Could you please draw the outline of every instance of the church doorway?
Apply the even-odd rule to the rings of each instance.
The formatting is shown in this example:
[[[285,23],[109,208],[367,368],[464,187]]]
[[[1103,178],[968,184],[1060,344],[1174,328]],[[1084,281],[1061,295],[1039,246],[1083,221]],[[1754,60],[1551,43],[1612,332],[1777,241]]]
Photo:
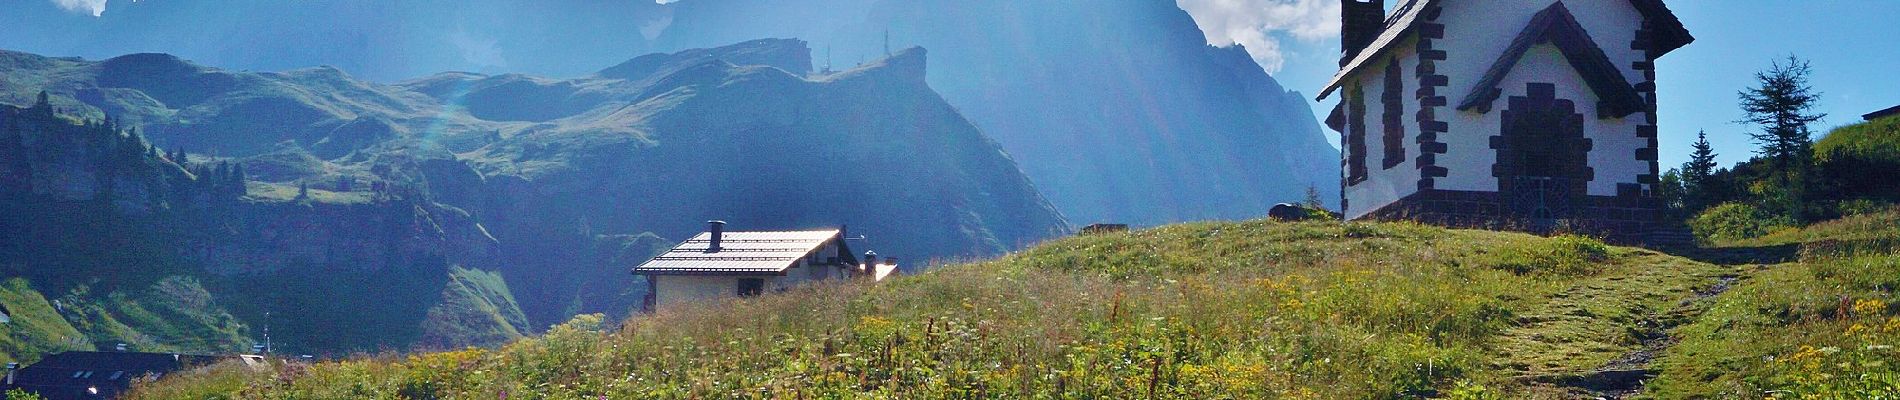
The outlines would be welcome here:
[[[1528,85],[1527,96],[1509,97],[1509,108],[1502,112],[1501,135],[1493,138],[1493,146],[1498,152],[1498,163],[1493,173],[1498,178],[1505,214],[1532,224],[1532,228],[1553,228],[1559,221],[1575,218],[1580,196],[1584,195],[1591,173],[1586,161],[1591,142],[1584,136],[1583,115],[1577,112],[1574,101],[1556,98],[1554,84],[1533,83]]]

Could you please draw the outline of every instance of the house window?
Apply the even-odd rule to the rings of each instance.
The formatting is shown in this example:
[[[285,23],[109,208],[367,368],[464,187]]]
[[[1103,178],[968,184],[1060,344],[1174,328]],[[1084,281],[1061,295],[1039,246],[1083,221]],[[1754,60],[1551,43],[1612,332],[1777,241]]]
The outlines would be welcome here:
[[[1346,138],[1347,174],[1348,186],[1367,181],[1368,170],[1366,162],[1366,125],[1365,121],[1366,107],[1364,100],[1364,91],[1360,85],[1354,84],[1348,90],[1347,94],[1349,123]]]
[[[764,280],[759,278],[743,278],[738,280],[737,285],[737,294],[742,297],[751,297],[760,295],[763,291],[764,287]]]
[[[1402,164],[1405,154],[1403,139],[1405,135],[1404,124],[1404,101],[1402,73],[1399,60],[1395,59],[1389,63],[1385,72],[1383,92],[1382,96],[1383,114],[1382,122],[1384,155],[1382,165],[1384,169],[1390,169]]]

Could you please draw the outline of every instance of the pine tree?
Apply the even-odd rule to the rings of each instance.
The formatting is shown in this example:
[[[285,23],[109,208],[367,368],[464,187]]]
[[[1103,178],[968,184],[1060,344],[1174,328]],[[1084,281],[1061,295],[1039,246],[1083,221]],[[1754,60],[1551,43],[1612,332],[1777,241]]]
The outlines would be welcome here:
[[[1690,161],[1686,162],[1680,169],[1679,178],[1681,209],[1692,215],[1717,202],[1719,197],[1716,179],[1717,156],[1706,136],[1706,131],[1698,132],[1698,139],[1692,146],[1693,150]]]
[[[1310,185],[1306,188],[1305,197],[1302,205],[1310,209],[1325,209],[1323,199],[1316,186]]]
[[[1808,85],[1808,78],[1812,71],[1808,62],[1790,56],[1785,63],[1773,62],[1770,70],[1757,73],[1755,77],[1760,86],[1737,93],[1746,116],[1738,122],[1759,125],[1761,130],[1749,134],[1761,147],[1758,153],[1767,158],[1774,172],[1768,187],[1776,192],[1757,196],[1772,208],[1778,208],[1781,214],[1799,221],[1804,220],[1812,157],[1812,138],[1808,125],[1824,118],[1827,114],[1811,112],[1821,96]]]
[[[1698,139],[1692,146],[1693,150],[1690,161],[1684,164],[1682,171],[1685,180],[1695,185],[1713,177],[1717,164],[1715,159],[1717,155],[1714,151],[1711,144],[1707,139],[1706,131],[1698,132]]]
[[[1808,125],[1824,118],[1827,114],[1810,112],[1817,104],[1820,97],[1808,84],[1808,78],[1812,71],[1809,62],[1790,56],[1785,63],[1773,62],[1770,70],[1757,73],[1755,77],[1760,86],[1737,93],[1746,116],[1738,122],[1760,125],[1762,131],[1749,133],[1760,147],[1759,153],[1776,161],[1782,169],[1804,166],[1811,156],[1812,141]]]

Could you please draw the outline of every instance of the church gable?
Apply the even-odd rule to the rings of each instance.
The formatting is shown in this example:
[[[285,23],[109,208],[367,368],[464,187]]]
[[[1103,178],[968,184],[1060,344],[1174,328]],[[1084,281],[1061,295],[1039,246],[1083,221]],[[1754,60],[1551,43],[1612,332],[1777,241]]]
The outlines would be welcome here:
[[[1494,103],[1503,92],[1499,85],[1533,46],[1548,43],[1558,48],[1570,64],[1602,101],[1598,108],[1598,118],[1621,118],[1642,110],[1646,103],[1608,57],[1561,1],[1538,13],[1472,88],[1457,107],[1462,111],[1489,112]]]
[[[1443,4],[1462,0],[1402,0],[1390,16],[1382,18],[1384,0],[1340,0],[1344,3],[1345,19],[1342,67],[1321,90],[1316,99],[1325,100],[1344,85],[1349,76],[1368,72],[1363,70],[1386,53],[1397,47],[1409,36],[1420,33],[1430,34],[1443,32],[1445,26],[1429,23],[1437,18]],[[1662,0],[1628,0],[1628,4],[1640,14],[1642,21],[1631,21],[1632,25],[1643,28],[1638,39],[1654,59],[1693,42],[1694,38]],[[1368,13],[1372,13],[1370,22],[1365,21]],[[1557,1],[1554,5],[1562,5],[1563,1]],[[1592,1],[1614,1],[1610,0],[1587,0]]]
[[[1693,40],[1660,0],[1404,0],[1389,10],[1384,0],[1343,0],[1341,69],[1320,93],[1320,100],[1341,92],[1341,102],[1327,118],[1327,125],[1342,133],[1342,212],[1350,219],[1406,220],[1455,226],[1500,227],[1539,230],[1560,226],[1617,237],[1640,235],[1655,224],[1661,202],[1653,193],[1658,177],[1655,102],[1655,59]]]

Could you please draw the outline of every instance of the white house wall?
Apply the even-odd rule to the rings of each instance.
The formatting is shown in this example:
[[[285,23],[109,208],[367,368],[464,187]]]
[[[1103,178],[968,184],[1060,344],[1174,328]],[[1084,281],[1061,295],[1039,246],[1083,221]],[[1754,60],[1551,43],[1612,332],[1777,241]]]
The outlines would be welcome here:
[[[740,279],[762,279],[764,283],[762,290],[767,293],[791,289],[804,284],[828,280],[842,279],[849,276],[837,266],[811,265],[812,256],[799,261],[783,275],[733,276],[692,276],[664,275],[654,276],[656,307],[737,297],[737,286]],[[821,264],[838,255],[838,247],[834,244],[827,244],[814,252],[817,263]]]
[[[1490,173],[1497,154],[1490,147],[1489,139],[1501,130],[1501,111],[1507,108],[1509,96],[1525,96],[1527,82],[1556,83],[1559,98],[1572,100],[1585,116],[1585,134],[1594,144],[1587,161],[1596,174],[1588,186],[1588,195],[1616,196],[1618,183],[1638,183],[1638,176],[1648,174],[1648,163],[1635,160],[1636,151],[1648,142],[1638,136],[1636,126],[1642,124],[1647,116],[1639,112],[1620,119],[1597,119],[1598,98],[1564,56],[1553,46],[1545,43],[1529,50],[1499,87],[1503,92],[1491,112],[1481,114],[1445,107],[1450,132],[1439,139],[1447,144],[1448,152],[1437,160],[1439,165],[1447,168],[1450,176],[1436,180],[1437,189],[1473,191],[1498,191],[1497,179]],[[1449,85],[1444,89],[1454,104],[1464,97],[1536,14],[1558,1],[1482,0],[1445,2],[1439,22],[1446,25],[1445,38],[1436,42],[1447,51],[1447,60],[1439,62],[1441,74],[1447,75]],[[1643,51],[1630,49],[1643,16],[1626,0],[1573,0],[1564,2],[1630,84],[1642,81],[1643,74],[1633,66],[1647,58]]]
[[[708,301],[737,296],[737,277],[729,276],[689,276],[661,275],[651,277],[655,285],[655,302],[657,307],[667,307],[680,304]]]
[[[1469,0],[1443,1],[1440,16],[1434,23],[1445,25],[1443,38],[1433,41],[1434,48],[1445,51],[1447,59],[1434,62],[1437,74],[1446,76],[1447,86],[1438,88],[1437,95],[1447,97],[1451,104],[1436,109],[1437,120],[1446,122],[1449,130],[1436,139],[1446,145],[1446,153],[1436,156],[1435,165],[1446,169],[1448,176],[1433,180],[1435,190],[1498,192],[1498,179],[1491,174],[1497,152],[1490,148],[1490,139],[1501,131],[1501,111],[1508,108],[1509,96],[1525,96],[1527,82],[1556,83],[1559,97],[1573,101],[1585,116],[1585,134],[1594,144],[1587,159],[1595,174],[1587,193],[1596,196],[1615,196],[1618,183],[1638,183],[1640,176],[1651,173],[1647,162],[1636,160],[1636,151],[1647,146],[1647,139],[1638,136],[1638,127],[1649,119],[1643,111],[1618,119],[1597,118],[1598,97],[1555,47],[1545,43],[1530,50],[1498,87],[1504,91],[1489,113],[1459,112],[1455,107],[1539,11],[1548,8],[1559,0]],[[1345,188],[1347,218],[1359,218],[1414,193],[1421,174],[1411,159],[1418,156],[1418,128],[1412,116],[1421,109],[1415,96],[1405,95],[1406,162],[1390,170],[1383,168],[1383,107],[1381,100],[1385,61],[1364,68],[1348,80],[1341,93],[1350,93],[1350,84],[1361,84],[1367,115],[1346,118],[1364,117],[1368,180]],[[1644,17],[1626,0],[1574,0],[1562,1],[1631,85],[1646,80],[1635,64],[1647,60],[1646,52],[1631,48]],[[1417,90],[1416,33],[1388,52],[1387,59],[1399,57],[1406,91]],[[1342,94],[1342,101],[1353,101]]]
[[[1365,129],[1364,136],[1366,152],[1364,159],[1368,178],[1363,182],[1345,187],[1344,195],[1347,203],[1347,218],[1356,219],[1371,211],[1393,203],[1416,192],[1421,174],[1414,160],[1419,156],[1419,145],[1415,142],[1420,130],[1414,116],[1419,108],[1418,101],[1413,94],[1418,88],[1418,78],[1416,74],[1418,59],[1415,55],[1416,40],[1412,39],[1400,44],[1381,61],[1368,66],[1347,83],[1360,85],[1366,112],[1363,116],[1347,115],[1348,119],[1363,118]],[[1384,164],[1385,152],[1384,133],[1385,106],[1383,99],[1387,67],[1395,60],[1400,64],[1401,117],[1399,126],[1403,128],[1404,134],[1399,143],[1405,151],[1400,163],[1388,169]],[[1342,171],[1349,174],[1351,166]]]
[[[1500,84],[1503,93],[1491,113],[1458,112],[1449,121],[1452,133],[1442,140],[1448,144],[1449,153],[1438,162],[1449,169],[1449,176],[1439,181],[1438,188],[1447,190],[1498,191],[1498,179],[1491,174],[1491,167],[1496,161],[1496,151],[1489,148],[1489,141],[1501,128],[1501,111],[1507,109],[1509,96],[1527,96],[1528,83],[1552,83],[1556,85],[1558,98],[1573,101],[1584,118],[1585,135],[1592,140],[1593,147],[1586,158],[1596,174],[1588,186],[1589,195],[1615,196],[1617,183],[1636,183],[1639,175],[1648,174],[1648,165],[1635,159],[1636,150],[1647,146],[1646,141],[1638,137],[1636,126],[1643,122],[1641,113],[1618,119],[1596,119],[1599,100],[1558,49],[1550,44],[1534,46]]]

